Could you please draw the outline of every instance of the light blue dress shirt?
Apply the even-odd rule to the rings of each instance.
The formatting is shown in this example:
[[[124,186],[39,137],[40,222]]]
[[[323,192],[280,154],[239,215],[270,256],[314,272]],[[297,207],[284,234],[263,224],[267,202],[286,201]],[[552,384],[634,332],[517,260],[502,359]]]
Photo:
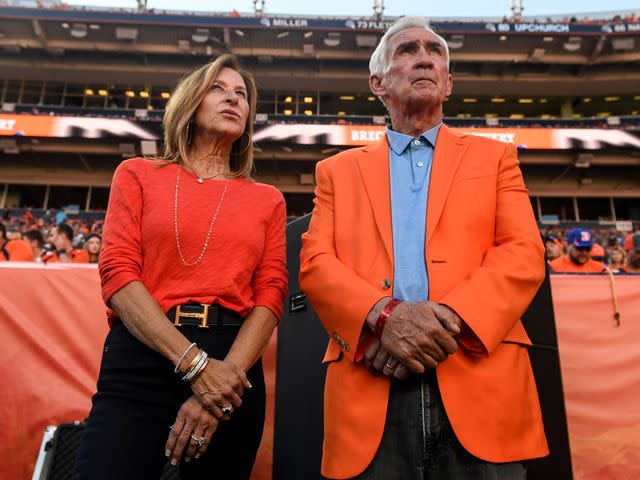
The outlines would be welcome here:
[[[394,260],[394,281],[393,296],[401,300],[414,302],[428,300],[429,285],[425,254],[427,204],[431,169],[436,141],[441,123],[417,137],[413,137],[393,131],[388,126],[386,132],[390,148],[389,152],[391,205]]]

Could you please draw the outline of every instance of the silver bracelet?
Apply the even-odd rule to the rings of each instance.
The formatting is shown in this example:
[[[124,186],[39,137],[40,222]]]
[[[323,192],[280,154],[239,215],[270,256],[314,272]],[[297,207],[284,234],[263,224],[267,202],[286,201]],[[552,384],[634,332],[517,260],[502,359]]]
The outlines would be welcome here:
[[[183,381],[190,383],[200,371],[208,360],[208,356],[204,350],[201,350],[199,359],[195,366],[186,373],[182,378]]]
[[[197,343],[191,343],[187,349],[184,352],[178,361],[174,370],[174,373],[177,374],[179,373],[179,366],[182,361],[190,350],[192,348],[197,345],[195,344]]]

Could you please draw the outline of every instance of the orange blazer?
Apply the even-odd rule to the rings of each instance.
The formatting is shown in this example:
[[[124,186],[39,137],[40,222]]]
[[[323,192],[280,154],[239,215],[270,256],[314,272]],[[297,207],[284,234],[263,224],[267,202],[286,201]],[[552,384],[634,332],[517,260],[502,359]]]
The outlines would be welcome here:
[[[546,456],[548,452],[536,388],[526,347],[531,344],[520,320],[545,276],[544,250],[513,145],[475,136],[455,134],[444,125],[440,129],[433,160],[428,199],[425,246],[430,300],[451,306],[470,327],[486,350],[486,354],[473,354],[462,347],[437,367],[437,377],[446,411],[459,441],[471,454],[490,462],[506,462]],[[325,477],[340,479],[354,477],[368,467],[380,443],[384,427],[390,382],[385,376],[372,376],[361,361],[363,350],[358,344],[367,314],[380,297],[391,296],[394,273],[389,170],[389,149],[386,136],[376,143],[340,153],[316,164],[315,206],[308,231],[302,237],[300,283],[331,337],[324,360],[329,363],[325,386],[324,413],[325,427],[322,472]]]

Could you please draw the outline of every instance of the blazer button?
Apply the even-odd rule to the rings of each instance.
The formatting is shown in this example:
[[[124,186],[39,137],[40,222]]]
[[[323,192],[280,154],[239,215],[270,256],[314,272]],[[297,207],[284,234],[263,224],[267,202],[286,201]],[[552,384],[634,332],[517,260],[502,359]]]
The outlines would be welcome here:
[[[343,350],[344,348],[345,352],[349,352],[349,350],[350,348],[348,343],[344,343],[343,341]]]
[[[384,278],[381,283],[381,287],[385,290],[389,289],[391,285],[391,281],[387,278]]]

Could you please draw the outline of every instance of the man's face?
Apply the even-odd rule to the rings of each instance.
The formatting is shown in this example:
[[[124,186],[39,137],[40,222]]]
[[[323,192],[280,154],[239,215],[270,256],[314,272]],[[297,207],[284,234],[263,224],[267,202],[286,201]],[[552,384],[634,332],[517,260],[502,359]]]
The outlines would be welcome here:
[[[389,62],[387,71],[380,76],[372,75],[370,82],[373,93],[381,97],[390,113],[401,111],[414,111],[424,110],[425,106],[441,108],[442,104],[452,91],[452,78],[449,74],[444,44],[438,36],[421,28],[411,28],[402,31],[392,37],[389,43]]]
[[[583,265],[589,261],[590,257],[590,253],[591,247],[581,247],[571,246],[569,249],[569,257],[571,261],[577,265]]]
[[[553,241],[546,241],[545,243],[547,255],[548,259],[551,260],[555,259],[561,256],[563,252],[562,248],[560,245]]]
[[[633,249],[628,252],[628,254],[627,261],[628,265],[635,269],[640,269],[640,251],[638,251]]]

